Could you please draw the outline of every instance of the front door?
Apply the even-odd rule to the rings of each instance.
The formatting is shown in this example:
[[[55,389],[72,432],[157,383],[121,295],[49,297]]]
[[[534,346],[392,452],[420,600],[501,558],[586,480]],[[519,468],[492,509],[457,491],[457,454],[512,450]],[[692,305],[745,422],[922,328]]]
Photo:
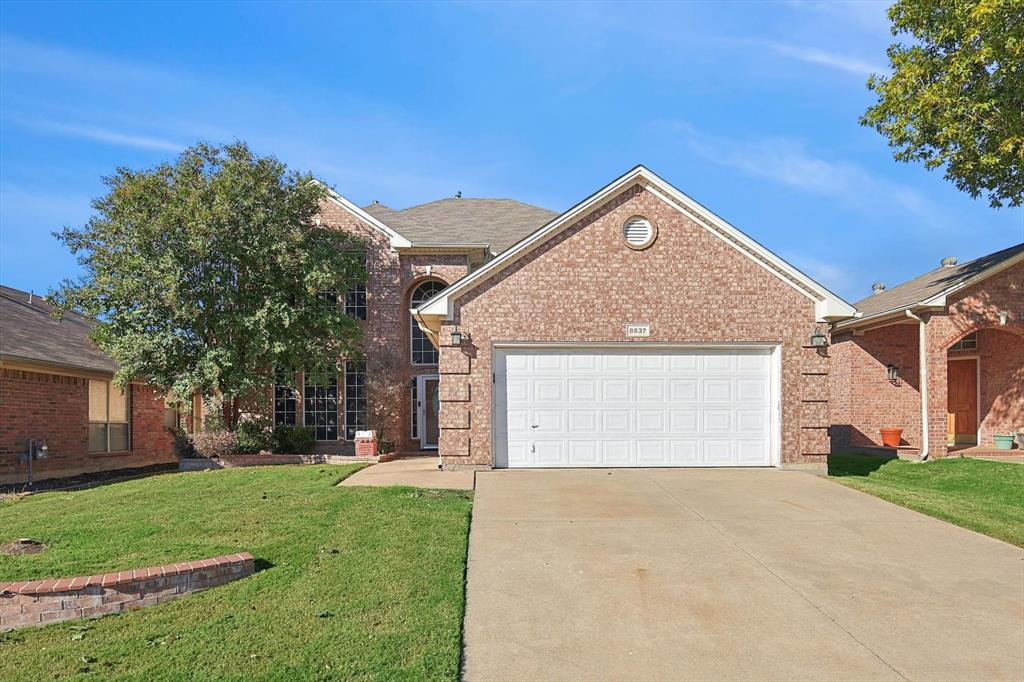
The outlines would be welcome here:
[[[437,448],[439,437],[439,411],[440,407],[439,392],[439,378],[435,376],[419,376],[417,380],[418,412],[418,423],[422,425],[420,434],[421,448],[426,449]]]
[[[948,394],[947,399],[947,444],[952,445],[963,444],[972,445],[977,444],[977,397],[978,393],[977,374],[977,358],[948,360],[947,381]]]

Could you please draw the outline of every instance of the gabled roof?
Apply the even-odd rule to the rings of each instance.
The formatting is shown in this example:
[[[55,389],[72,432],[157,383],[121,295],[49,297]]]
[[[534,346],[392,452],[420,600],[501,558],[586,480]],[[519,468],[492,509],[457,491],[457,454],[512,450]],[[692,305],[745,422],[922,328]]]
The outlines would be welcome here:
[[[409,239],[414,247],[430,247],[473,244],[489,246],[492,254],[499,254],[555,217],[556,212],[511,199],[468,198],[459,197],[443,199],[399,210],[377,203],[362,207],[365,211],[392,227]]]
[[[328,199],[387,236],[393,248],[408,247],[412,243],[405,237],[376,217],[368,213],[345,198],[323,183],[319,183],[327,190]]]
[[[481,268],[459,280],[419,307],[416,312],[422,316],[441,316],[449,318],[453,312],[453,302],[461,295],[528,253],[629,187],[639,184],[754,261],[795,289],[815,302],[817,319],[830,321],[854,316],[854,308],[818,283],[665,181],[642,165],[638,165],[603,188],[523,239]]]
[[[1024,243],[974,259],[965,263],[947,267],[940,267],[897,286],[865,298],[854,304],[861,314],[857,323],[892,312],[923,305],[945,305],[944,297],[959,289],[982,280],[1017,262],[1024,261]]]
[[[98,322],[72,311],[67,312],[59,323],[51,315],[52,306],[41,296],[0,285],[0,358],[6,361],[18,360],[75,369],[107,373],[114,373],[117,368],[116,363],[96,347],[88,337],[89,332]]]

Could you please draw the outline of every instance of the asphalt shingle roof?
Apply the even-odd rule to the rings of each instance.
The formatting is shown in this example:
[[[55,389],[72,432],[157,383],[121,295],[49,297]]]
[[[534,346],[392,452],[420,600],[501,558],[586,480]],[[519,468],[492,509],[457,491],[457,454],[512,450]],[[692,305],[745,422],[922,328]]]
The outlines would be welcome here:
[[[880,293],[869,296],[853,305],[866,316],[873,315],[911,305],[931,298],[975,275],[999,264],[1006,260],[1024,252],[1024,243],[963,263],[949,267],[939,267],[916,278]]]
[[[471,244],[488,245],[495,254],[501,253],[557,216],[557,212],[509,199],[449,198],[398,210],[376,203],[363,207],[364,210],[408,239],[416,246],[466,245]]]
[[[116,363],[96,347],[88,337],[89,331],[98,323],[94,320],[74,312],[67,312],[60,323],[51,316],[51,306],[42,296],[34,295],[29,303],[30,293],[0,285],[0,356],[31,361],[36,361],[87,370],[113,373],[117,368]]]

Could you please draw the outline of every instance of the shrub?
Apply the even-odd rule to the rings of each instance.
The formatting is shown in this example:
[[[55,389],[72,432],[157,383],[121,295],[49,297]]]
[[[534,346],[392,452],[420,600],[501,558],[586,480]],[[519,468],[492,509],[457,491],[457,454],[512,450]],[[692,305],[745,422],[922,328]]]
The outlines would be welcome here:
[[[313,451],[315,444],[315,431],[312,427],[282,426],[273,430],[272,451],[276,454],[309,454]]]
[[[176,427],[166,429],[172,435],[172,450],[179,459],[191,458],[197,456],[191,440],[187,433],[183,429]]]
[[[215,431],[205,430],[191,435],[192,446],[198,456],[206,458],[217,458],[237,452],[238,444],[236,433],[224,430]]]
[[[262,415],[244,414],[240,419],[236,432],[238,452],[246,454],[255,454],[272,449],[272,428],[269,419]]]

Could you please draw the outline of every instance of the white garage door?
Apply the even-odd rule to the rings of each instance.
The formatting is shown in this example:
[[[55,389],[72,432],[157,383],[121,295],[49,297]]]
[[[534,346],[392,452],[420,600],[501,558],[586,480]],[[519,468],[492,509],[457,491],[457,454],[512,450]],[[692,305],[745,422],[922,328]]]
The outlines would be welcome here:
[[[495,439],[497,467],[603,467],[768,466],[773,465],[772,348],[716,349],[640,349],[497,349],[495,356]]]

